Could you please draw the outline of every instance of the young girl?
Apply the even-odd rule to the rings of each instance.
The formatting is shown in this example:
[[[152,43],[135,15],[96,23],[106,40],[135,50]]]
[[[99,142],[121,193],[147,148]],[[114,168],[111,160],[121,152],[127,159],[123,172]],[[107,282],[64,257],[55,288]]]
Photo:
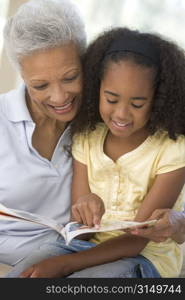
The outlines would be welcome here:
[[[73,151],[74,163],[73,196],[75,202],[79,197],[84,202],[86,197],[90,198],[90,192],[104,200],[105,212],[102,221],[111,220],[130,220],[143,221],[147,219],[156,208],[173,207],[177,210],[182,210],[182,193],[180,193],[185,181],[185,121],[184,54],[178,50],[176,46],[156,36],[149,34],[143,34],[126,29],[116,29],[106,33],[94,42],[89,48],[86,55],[85,83],[84,98],[78,120],[74,125],[74,131],[79,133],[74,140]],[[179,276],[182,260],[178,247],[172,239],[158,244],[144,240],[134,244],[134,237],[124,235],[119,232],[109,232],[107,233],[97,233],[91,241],[101,243],[116,236],[120,235],[120,243],[117,247],[124,257],[140,254],[154,264],[161,276],[165,277]],[[73,210],[77,220],[90,225],[93,221],[89,212],[78,204]],[[127,247],[123,247],[123,243],[127,243]],[[91,200],[96,196],[91,195]]]
[[[130,220],[141,221],[146,221],[155,209],[170,208],[181,211],[183,207],[182,190],[185,180],[185,60],[183,52],[175,45],[156,35],[142,33],[124,28],[117,28],[104,33],[89,46],[84,60],[84,82],[85,86],[81,109],[75,121],[72,125],[73,141],[74,172],[72,189],[73,207],[73,214],[77,221],[89,225],[98,223],[103,213],[102,221]],[[21,277],[43,277],[66,276],[72,273],[69,277],[178,277],[182,264],[182,255],[179,246],[171,239],[158,243],[120,231],[95,234],[89,241],[83,242],[90,247],[75,253],[62,251],[63,244],[57,246],[65,256],[59,255],[45,260],[22,273]]]

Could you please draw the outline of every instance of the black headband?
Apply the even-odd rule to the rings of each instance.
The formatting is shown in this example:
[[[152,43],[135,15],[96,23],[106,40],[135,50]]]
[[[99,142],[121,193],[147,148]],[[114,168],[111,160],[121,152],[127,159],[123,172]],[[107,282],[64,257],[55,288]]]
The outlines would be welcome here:
[[[136,39],[135,37],[125,37],[123,36],[122,38],[114,40],[107,51],[106,50],[106,55],[112,54],[112,53],[121,51],[132,52],[143,56],[148,58],[149,59],[155,64],[159,65],[160,60],[160,56],[159,49],[150,41],[145,38],[141,37]]]

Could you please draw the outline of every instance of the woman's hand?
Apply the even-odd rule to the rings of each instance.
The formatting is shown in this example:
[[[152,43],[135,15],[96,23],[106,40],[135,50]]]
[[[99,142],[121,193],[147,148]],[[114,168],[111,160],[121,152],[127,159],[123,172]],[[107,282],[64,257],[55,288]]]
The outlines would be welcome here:
[[[172,238],[173,239],[178,243],[183,243],[185,240],[185,216],[182,212],[178,212],[171,209],[158,209],[153,212],[153,213],[149,219],[158,219],[157,223],[154,226],[146,228],[137,228],[131,229],[128,231],[132,234],[143,237],[147,238],[155,242],[160,242],[164,241],[168,238]]]
[[[105,211],[103,200],[98,196],[96,194],[90,193],[89,194],[84,196],[80,197],[72,207],[72,217],[79,223],[81,223],[90,227],[94,226],[99,227],[100,222],[103,215]]]

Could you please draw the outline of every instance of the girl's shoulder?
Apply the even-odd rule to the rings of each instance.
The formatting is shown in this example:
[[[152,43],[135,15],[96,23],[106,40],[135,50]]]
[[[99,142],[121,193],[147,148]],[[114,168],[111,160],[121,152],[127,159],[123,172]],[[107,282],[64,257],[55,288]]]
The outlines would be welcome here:
[[[103,140],[104,137],[107,131],[107,130],[106,126],[102,123],[98,123],[96,126],[95,130],[87,131],[75,134],[72,139],[72,153],[74,158],[84,163],[84,158],[88,152],[89,153],[91,151],[95,151],[95,153],[98,146],[99,148],[99,146]]]
[[[153,148],[156,153],[155,164],[156,162],[157,169],[156,174],[160,174],[173,171],[179,168],[181,168],[185,166],[185,137],[182,135],[177,136],[176,140],[170,139],[167,132],[161,132],[163,133],[155,134],[156,143],[154,148]],[[157,141],[157,137],[158,139],[158,144]]]
[[[91,141],[96,140],[97,142],[97,139],[104,135],[104,134],[107,130],[107,128],[105,124],[103,123],[97,123],[95,129],[93,130],[88,130],[87,132],[87,130],[80,133],[75,134],[74,139],[73,137],[73,141],[76,140]]]
[[[154,141],[158,141],[162,144],[169,145],[185,145],[185,136],[183,135],[177,135],[177,136],[175,140],[169,137],[168,132],[166,131],[158,131],[154,136]]]
[[[170,138],[167,132],[165,131],[159,131],[161,132],[157,132],[153,137],[153,147],[154,145],[156,149],[157,147],[161,153],[165,153],[172,157],[172,156],[176,156],[176,155],[180,157],[180,156],[185,157],[185,136],[183,135],[178,135],[175,140]]]

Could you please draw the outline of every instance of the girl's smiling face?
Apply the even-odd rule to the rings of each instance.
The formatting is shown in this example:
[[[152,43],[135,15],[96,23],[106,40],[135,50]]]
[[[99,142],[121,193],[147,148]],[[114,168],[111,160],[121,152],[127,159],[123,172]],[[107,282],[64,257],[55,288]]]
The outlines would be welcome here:
[[[142,66],[128,60],[116,63],[114,62],[110,62],[105,70],[105,72],[101,82],[100,91],[100,99],[99,108],[101,117],[113,135],[122,138],[127,138],[136,136],[139,137],[139,135],[143,136],[143,132],[147,132],[146,126],[150,116],[151,109],[154,92],[154,72],[152,68]]]

